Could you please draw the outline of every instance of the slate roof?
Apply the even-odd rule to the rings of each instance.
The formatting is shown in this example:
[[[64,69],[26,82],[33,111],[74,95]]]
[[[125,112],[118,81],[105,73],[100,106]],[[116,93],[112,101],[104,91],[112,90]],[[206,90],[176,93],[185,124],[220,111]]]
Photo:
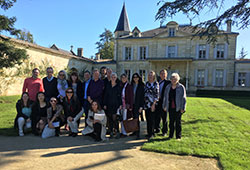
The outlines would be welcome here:
[[[120,16],[117,26],[115,30],[115,32],[118,31],[126,31],[130,32],[130,29],[129,22],[125,6],[125,2],[123,5],[123,6]]]

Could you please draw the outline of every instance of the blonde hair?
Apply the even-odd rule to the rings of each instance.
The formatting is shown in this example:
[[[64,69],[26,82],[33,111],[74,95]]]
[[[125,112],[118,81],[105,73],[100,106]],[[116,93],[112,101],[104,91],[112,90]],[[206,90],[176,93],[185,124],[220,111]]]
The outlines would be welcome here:
[[[172,78],[176,78],[179,83],[180,77],[178,73],[172,73],[171,76],[170,80],[171,79],[172,81]]]
[[[149,72],[148,77],[150,73],[152,73],[155,81],[156,79],[156,73],[152,70],[150,71]]]

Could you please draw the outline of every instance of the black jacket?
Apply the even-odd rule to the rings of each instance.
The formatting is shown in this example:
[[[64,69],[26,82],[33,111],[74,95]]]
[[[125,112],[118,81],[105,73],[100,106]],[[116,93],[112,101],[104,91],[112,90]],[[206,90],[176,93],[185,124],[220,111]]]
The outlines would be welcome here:
[[[135,95],[134,98],[134,114],[137,114],[141,106],[143,109],[144,105],[144,84],[138,84],[136,91],[134,95]]]
[[[119,84],[117,83],[113,88],[110,81],[107,85],[104,96],[104,102],[103,100],[104,106],[110,107],[111,106],[113,107],[111,108],[116,108],[118,109],[120,105],[122,105],[121,93],[121,89]]]
[[[64,114],[67,119],[70,116],[74,118],[77,114],[81,111],[82,107],[80,104],[80,103],[77,97],[75,95],[74,97],[69,100],[71,101],[68,101],[66,97],[64,98],[63,103]]]
[[[83,85],[83,84],[80,80],[78,81],[77,82],[77,89],[76,94],[79,101],[81,105],[82,107],[83,105],[84,91],[85,86],[84,88]],[[71,87],[72,87],[72,82],[68,81],[68,86]]]
[[[45,92],[46,101],[49,101],[51,97],[56,97],[56,99],[59,93],[57,87],[57,79],[55,76],[52,81],[49,82],[47,79],[47,77],[46,77],[42,79],[43,83],[43,84]]]

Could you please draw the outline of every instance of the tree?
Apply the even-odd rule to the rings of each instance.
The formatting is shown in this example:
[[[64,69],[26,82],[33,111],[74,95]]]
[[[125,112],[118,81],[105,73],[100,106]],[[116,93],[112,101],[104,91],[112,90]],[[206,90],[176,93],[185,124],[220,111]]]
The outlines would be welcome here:
[[[30,32],[31,31],[28,31],[24,29],[18,33],[16,37],[17,39],[26,41],[32,43],[34,43],[33,36]]]
[[[195,25],[195,29],[199,27],[203,27],[206,29],[200,29],[195,33],[202,36],[207,34],[209,38],[208,41],[212,41],[212,42],[216,41],[215,36],[220,33],[219,28],[228,20],[233,20],[232,24],[236,24],[240,29],[244,29],[248,27],[250,23],[250,4],[249,0],[240,0],[236,1],[222,0],[175,0],[170,2],[159,1],[157,5],[162,4],[155,16],[156,20],[161,20],[162,23],[168,17],[172,17],[179,13],[183,13],[192,23],[192,20],[198,17],[204,12],[212,12],[217,15],[210,19],[205,21],[200,22],[199,24]],[[224,3],[235,3],[229,8],[224,10]]]
[[[245,51],[244,47],[242,47],[240,52],[239,55],[239,59],[243,59],[248,55],[247,51]]]
[[[15,48],[11,43],[9,39],[10,38],[8,38],[1,36],[0,37],[0,69],[12,67],[16,64],[21,64],[23,60],[27,58],[28,56],[26,52],[26,50],[22,49]],[[1,15],[0,16],[0,33],[4,31],[10,33],[8,34],[17,36],[19,32],[21,31],[15,28],[14,29],[14,24],[16,21],[16,17],[8,18],[7,16]],[[17,1],[15,0],[0,0],[0,7],[4,10],[6,10],[13,6],[13,4]]]
[[[100,54],[100,58],[103,59],[113,59],[114,57],[114,40],[113,33],[109,30],[105,28],[105,31],[101,34],[99,36],[100,40],[97,42],[96,43],[98,51]]]

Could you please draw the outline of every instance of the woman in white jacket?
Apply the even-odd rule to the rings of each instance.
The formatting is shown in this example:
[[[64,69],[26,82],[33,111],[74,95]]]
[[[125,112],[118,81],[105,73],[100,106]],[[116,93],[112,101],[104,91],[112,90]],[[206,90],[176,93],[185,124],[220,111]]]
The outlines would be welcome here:
[[[97,101],[93,101],[91,104],[91,108],[88,114],[87,122],[87,126],[82,132],[83,135],[91,134],[95,139],[97,141],[105,141],[106,139],[106,128],[107,118],[104,111],[102,110],[100,105]]]

